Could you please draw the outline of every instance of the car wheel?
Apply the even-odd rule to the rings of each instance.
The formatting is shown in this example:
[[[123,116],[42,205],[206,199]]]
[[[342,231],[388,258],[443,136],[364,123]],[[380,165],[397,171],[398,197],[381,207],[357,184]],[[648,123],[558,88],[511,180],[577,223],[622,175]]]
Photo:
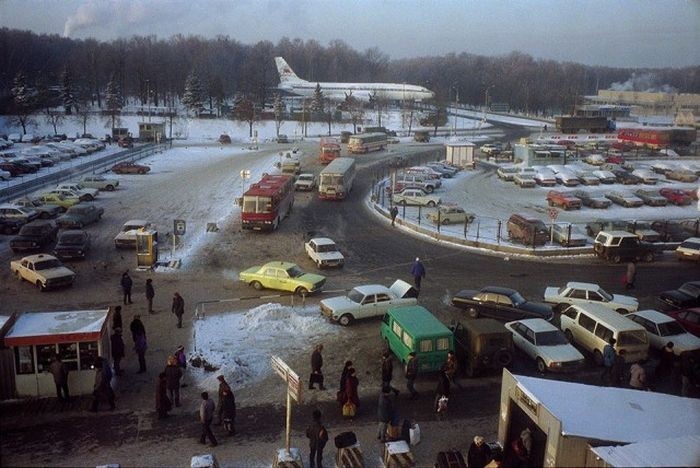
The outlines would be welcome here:
[[[105,188],[106,191],[114,191],[115,189],[116,188],[112,185],[107,185]]]
[[[295,291],[295,295],[296,294],[299,296],[306,296],[310,293],[309,292],[306,288],[302,287],[298,287]]]
[[[19,270],[18,269],[15,273],[15,276],[17,280],[22,281],[22,279],[23,279]]]
[[[623,315],[630,313],[630,311],[623,308],[619,308],[615,311]]]
[[[449,219],[442,219],[441,222],[442,225],[448,225],[449,223]]]
[[[353,320],[353,318],[350,314],[346,314],[342,316],[341,316],[339,320],[339,324],[343,326],[347,326],[351,324]]]
[[[594,246],[594,252],[598,253],[602,253],[603,249],[603,245],[599,243],[595,243]],[[592,236],[592,232],[590,235]]]
[[[537,369],[538,372],[542,374],[544,374],[546,371],[547,367],[545,363],[542,359],[538,357],[536,361]]]
[[[401,200],[399,203],[400,205],[405,206],[406,206],[406,200]]]
[[[649,263],[653,262],[654,258],[653,253],[649,252],[643,256],[643,260],[648,263]]]
[[[37,288],[42,292],[44,292],[46,290],[44,286],[42,285],[41,281],[37,281],[36,284]]]
[[[501,350],[496,353],[494,357],[494,361],[499,365],[503,367],[507,367],[511,364],[513,356],[509,351],[505,350]]]
[[[88,202],[94,201],[94,197],[91,195],[87,195],[83,198],[85,198],[85,201],[90,201]]]
[[[426,188],[425,186],[425,191],[430,194],[431,193],[435,190],[434,189],[432,186],[427,186]]]
[[[565,336],[570,344],[573,344],[573,337],[572,332],[568,329],[564,331]]]
[[[603,363],[603,357],[600,351],[596,349],[593,354],[593,359],[596,365],[601,366]]]
[[[470,318],[474,318],[475,319],[479,317],[479,313],[477,309],[473,307],[471,307],[467,309],[467,312]]]
[[[620,255],[613,255],[611,259],[613,263],[618,264],[622,261],[620,260],[622,260]]]
[[[263,289],[263,288],[262,284],[258,281],[254,281],[250,283],[250,286],[259,291]]]
[[[317,261],[317,268],[320,269],[318,270],[323,269],[323,265],[321,261],[319,261],[321,260]]]
[[[428,208],[429,207],[435,207],[436,205],[436,203],[432,200],[427,203]]]
[[[47,212],[41,212],[40,217],[42,219],[48,219],[52,216]]]

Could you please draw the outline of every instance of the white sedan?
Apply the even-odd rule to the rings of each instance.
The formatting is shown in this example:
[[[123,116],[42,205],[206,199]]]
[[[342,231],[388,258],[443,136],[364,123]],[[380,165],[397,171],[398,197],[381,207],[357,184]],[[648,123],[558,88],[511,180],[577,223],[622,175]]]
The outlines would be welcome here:
[[[660,350],[664,348],[669,341],[674,343],[673,351],[675,355],[680,356],[682,353],[696,351],[700,350],[700,338],[691,334],[674,318],[655,310],[645,310],[631,313],[626,316],[626,317],[636,322],[645,328],[649,339],[650,347],[656,350]]]
[[[341,296],[324,299],[320,302],[321,313],[333,321],[345,326],[349,325],[355,320],[384,315],[390,307],[413,305],[417,304],[418,291],[411,285],[401,280],[396,280],[390,288],[380,285],[374,284],[358,286],[352,289],[347,296]]]
[[[343,266],[344,262],[344,257],[333,240],[329,238],[320,238],[313,238],[304,244],[307,255],[312,259],[319,269],[332,266]]]
[[[400,192],[393,194],[392,198],[394,203],[398,205],[414,205],[435,207],[440,204],[441,200],[439,196],[431,195],[420,189],[406,188]]]
[[[602,289],[599,285],[591,283],[575,282],[568,282],[564,287],[547,287],[544,294],[544,302],[556,304],[560,311],[564,309],[567,304],[598,304],[624,314],[638,310],[638,300],[634,297],[609,293]]]
[[[537,318],[508,322],[504,326],[512,332],[514,345],[531,358],[536,361],[537,369],[541,374],[548,371],[557,372],[574,371],[580,368],[584,363],[585,358],[575,347],[568,342],[563,332],[545,320]]]

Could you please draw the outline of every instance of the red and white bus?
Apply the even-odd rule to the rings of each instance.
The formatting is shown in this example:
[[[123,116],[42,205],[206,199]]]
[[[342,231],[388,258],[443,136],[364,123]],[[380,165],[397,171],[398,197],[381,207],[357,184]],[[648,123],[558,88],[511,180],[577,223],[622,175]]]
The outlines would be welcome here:
[[[378,132],[376,133],[368,133],[350,136],[347,148],[349,153],[364,153],[383,150],[388,144],[387,134]]]
[[[275,230],[283,219],[288,215],[292,208],[294,200],[294,177],[287,175],[269,175],[265,174],[259,182],[252,184],[248,190],[243,194],[241,205],[241,217],[243,229],[262,230]]]
[[[327,164],[340,156],[341,152],[341,148],[339,143],[337,139],[325,137],[320,139],[320,143],[319,148],[320,152],[319,155],[319,159],[321,164]]]

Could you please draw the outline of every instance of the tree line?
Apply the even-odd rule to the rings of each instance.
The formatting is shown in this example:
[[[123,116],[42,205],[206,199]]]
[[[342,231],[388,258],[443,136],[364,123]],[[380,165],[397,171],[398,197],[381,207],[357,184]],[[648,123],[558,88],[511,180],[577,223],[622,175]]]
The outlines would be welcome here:
[[[633,69],[593,66],[535,58],[519,52],[493,57],[465,53],[394,60],[376,47],[361,51],[355,50],[341,40],[333,40],[325,47],[317,41],[283,38],[275,44],[268,40],[246,45],[225,35],[212,38],[176,35],[164,40],[153,36],[138,36],[106,42],[93,39],[80,40],[4,28],[0,32],[0,113],[16,115],[18,109],[12,90],[17,91],[17,77],[23,77],[24,99],[33,91],[36,95],[43,93],[49,104],[58,102],[66,107],[66,112],[78,112],[88,104],[111,116],[128,99],[144,105],[174,106],[193,97],[187,90],[197,87],[196,103],[212,108],[241,97],[258,107],[274,104],[278,79],[273,57],[283,56],[300,77],[312,81],[391,82],[423,85],[436,92],[438,101],[444,103],[458,101],[465,104],[505,103],[513,110],[547,114],[570,111],[573,105],[580,104],[580,97],[628,80],[635,73],[651,73],[658,85],[670,86],[679,92],[700,93],[700,66],[680,68],[650,69]],[[33,105],[40,109],[41,105],[36,99]],[[33,104],[28,100],[19,106]]]

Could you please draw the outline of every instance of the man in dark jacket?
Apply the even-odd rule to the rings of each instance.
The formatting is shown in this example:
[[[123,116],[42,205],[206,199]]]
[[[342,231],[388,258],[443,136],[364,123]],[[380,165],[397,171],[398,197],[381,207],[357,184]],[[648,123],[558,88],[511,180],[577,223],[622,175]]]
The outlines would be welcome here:
[[[169,356],[167,360],[167,364],[164,371],[166,379],[166,387],[170,400],[174,403],[175,407],[180,407],[180,380],[182,376],[182,369],[178,364],[176,356]]]
[[[311,372],[309,382],[309,389],[315,389],[315,383],[319,384],[321,390],[325,390],[323,373],[322,372],[323,360],[322,356],[323,346],[322,344],[318,344],[314,349],[311,358]]]
[[[224,427],[229,435],[233,435],[236,433],[235,426],[236,409],[235,398],[232,389],[229,387],[224,389],[222,397],[222,412]]]
[[[383,388],[379,397],[377,414],[378,418],[378,426],[377,439],[385,443],[388,424],[391,422],[394,415],[393,403],[391,399],[391,390],[388,388]]]
[[[147,278],[145,288],[145,293],[148,305],[148,313],[151,314],[153,313],[153,300],[155,295],[154,286],[153,288],[152,278]]]
[[[439,372],[438,377],[438,384],[436,388],[435,405],[436,412],[439,410],[439,400],[443,397],[450,398],[450,383],[449,378],[446,372],[446,366],[444,363]]]
[[[414,283],[417,290],[420,291],[421,287],[421,280],[425,277],[426,273],[425,268],[421,262],[419,257],[417,257],[412,265],[410,272],[414,279]]]
[[[408,390],[411,395],[410,398],[412,400],[418,398],[418,393],[414,387],[415,379],[417,378],[418,370],[418,360],[415,352],[410,352],[408,361],[407,361],[405,370],[406,384]]]
[[[492,459],[492,451],[482,436],[475,436],[473,442],[470,446],[468,452],[468,468],[484,468]]]
[[[393,391],[395,395],[399,395],[399,390],[391,386],[391,381],[393,377],[393,360],[391,356],[391,351],[385,350],[382,355],[381,373],[382,377],[382,388],[388,388]]]
[[[125,355],[125,347],[122,336],[122,332],[121,328],[116,328],[110,338],[111,342],[111,352],[113,360],[114,367],[114,371],[117,376],[122,375],[122,372],[120,366],[120,362]]]
[[[134,343],[136,342],[139,335],[146,335],[145,327],[143,323],[140,319],[140,314],[135,314],[134,318],[130,324],[130,330],[132,334],[132,338]]]
[[[147,343],[145,334],[139,334],[136,338],[134,349],[137,354],[139,363],[139,371],[136,373],[146,373],[146,368],[145,353],[147,349]]]
[[[200,406],[200,410],[199,414],[202,427],[202,431],[199,443],[205,445],[207,436],[209,438],[212,447],[218,445],[216,438],[211,430],[211,426],[213,419],[215,407],[214,401],[210,400],[207,392],[202,392],[201,394],[202,400]]]
[[[50,365],[49,370],[53,377],[56,388],[57,396],[59,400],[67,402],[69,400],[68,377],[69,370],[65,363],[63,363],[59,354],[56,354],[53,361]]]
[[[131,293],[133,282],[127,270],[123,274],[121,278],[121,285],[123,293],[123,301],[124,305],[128,304],[132,304]]]
[[[122,307],[120,306],[116,306],[114,310],[114,313],[112,317],[112,329],[114,330],[118,328],[123,329],[123,324],[121,310],[122,312]]]
[[[97,357],[95,364],[95,381],[93,391],[93,400],[90,411],[97,412],[99,403],[102,400],[107,400],[111,410],[115,410],[114,396],[114,392],[111,386],[111,371],[107,362],[106,363],[102,357]]]
[[[218,396],[218,410],[217,412],[218,420],[217,424],[220,425],[223,423],[223,409],[224,411],[223,403],[225,396],[226,391],[227,392],[233,393],[229,385],[225,380],[225,378],[222,374],[217,377],[219,381]]]
[[[185,305],[184,300],[181,295],[177,292],[175,292],[173,298],[171,311],[177,316],[178,320],[177,328],[182,328],[182,318],[184,314]]]
[[[322,468],[323,450],[328,439],[328,435],[327,431],[321,422],[322,413],[317,409],[312,412],[312,423],[306,428],[306,435],[309,439],[310,449],[309,464],[310,468]]]

